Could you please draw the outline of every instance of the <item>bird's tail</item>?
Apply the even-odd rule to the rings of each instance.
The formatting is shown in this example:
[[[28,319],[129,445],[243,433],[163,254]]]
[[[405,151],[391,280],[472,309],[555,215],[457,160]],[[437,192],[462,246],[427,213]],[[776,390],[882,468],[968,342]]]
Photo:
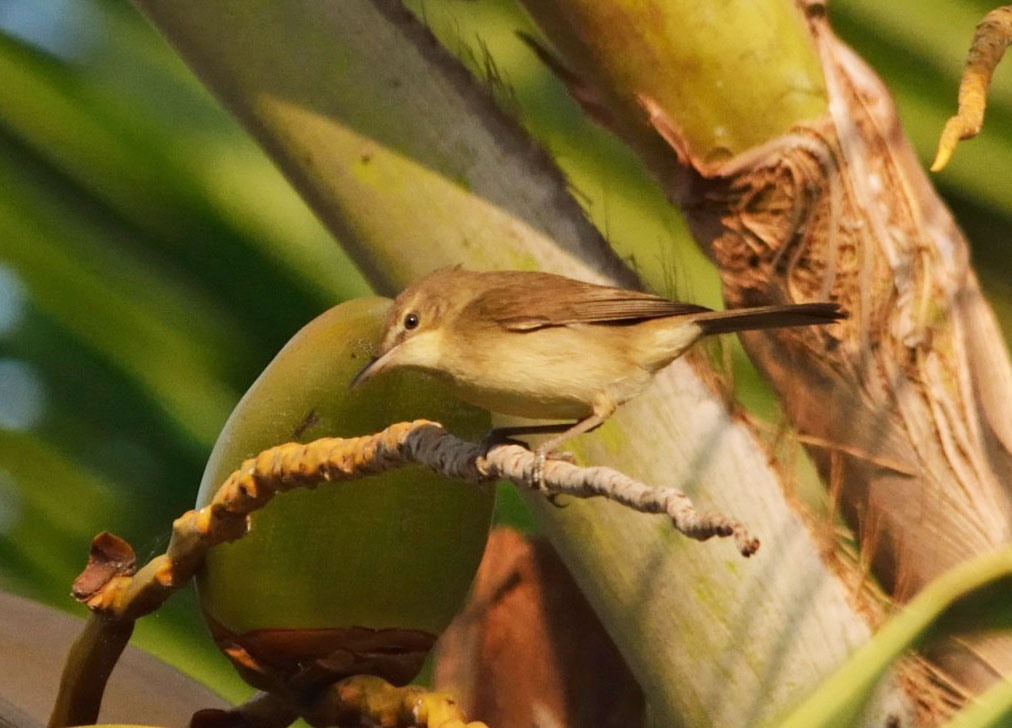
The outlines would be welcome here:
[[[702,329],[704,335],[771,328],[828,324],[847,316],[837,303],[806,303],[802,304],[788,304],[707,312],[693,317]]]

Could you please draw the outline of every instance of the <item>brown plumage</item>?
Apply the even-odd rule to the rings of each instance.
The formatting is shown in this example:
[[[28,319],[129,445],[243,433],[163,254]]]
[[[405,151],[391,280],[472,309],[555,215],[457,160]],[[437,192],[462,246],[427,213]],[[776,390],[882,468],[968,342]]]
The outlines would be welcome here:
[[[492,411],[537,419],[577,419],[574,425],[510,429],[510,435],[550,430],[563,433],[538,448],[539,458],[566,439],[599,426],[621,404],[641,392],[659,369],[668,365],[703,335],[767,328],[827,324],[846,316],[835,303],[790,304],[722,311],[674,301],[648,293],[591,284],[547,273],[511,271],[473,272],[457,267],[440,269],[415,283],[396,298],[387,316],[378,354],[355,378],[353,386],[387,369],[406,366],[425,370],[445,380],[462,399]]]

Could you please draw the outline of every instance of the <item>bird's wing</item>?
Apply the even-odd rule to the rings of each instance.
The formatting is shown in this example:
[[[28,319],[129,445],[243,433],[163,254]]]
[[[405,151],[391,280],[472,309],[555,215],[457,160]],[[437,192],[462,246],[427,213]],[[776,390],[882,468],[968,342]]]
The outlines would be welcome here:
[[[530,331],[542,328],[578,324],[600,324],[621,325],[649,319],[710,311],[704,307],[674,301],[648,293],[596,285],[549,274],[527,274],[522,282],[505,279],[502,285],[493,287],[473,301],[474,313],[511,331]]]

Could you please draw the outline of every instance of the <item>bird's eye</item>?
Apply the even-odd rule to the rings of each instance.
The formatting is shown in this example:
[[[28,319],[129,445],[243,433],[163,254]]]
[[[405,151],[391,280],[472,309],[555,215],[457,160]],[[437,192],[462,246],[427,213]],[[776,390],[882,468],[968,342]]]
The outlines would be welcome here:
[[[405,329],[410,330],[417,328],[420,322],[418,314],[413,312],[411,312],[405,315],[403,324]]]

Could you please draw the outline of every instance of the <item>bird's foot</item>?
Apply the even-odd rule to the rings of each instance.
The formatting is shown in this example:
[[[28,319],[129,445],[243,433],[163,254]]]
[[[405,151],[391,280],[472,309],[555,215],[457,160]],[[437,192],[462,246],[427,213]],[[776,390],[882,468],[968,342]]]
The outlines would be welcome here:
[[[490,472],[487,466],[487,457],[490,451],[497,446],[510,444],[520,446],[526,449],[531,449],[527,443],[512,437],[497,429],[491,429],[483,438],[479,443],[480,453],[476,461],[476,466],[479,472],[484,476],[489,476]]]
[[[539,449],[534,452],[534,460],[531,475],[531,487],[542,492],[546,490],[544,479],[544,467],[547,457],[547,453]]]
[[[547,493],[547,487],[544,478],[544,473],[545,463],[549,460],[564,461],[572,464],[576,462],[572,453],[556,451],[547,451],[539,448],[534,451],[534,462],[530,479],[531,487],[546,494],[549,501],[553,506],[562,507],[557,501],[558,497],[562,494],[556,493]]]

